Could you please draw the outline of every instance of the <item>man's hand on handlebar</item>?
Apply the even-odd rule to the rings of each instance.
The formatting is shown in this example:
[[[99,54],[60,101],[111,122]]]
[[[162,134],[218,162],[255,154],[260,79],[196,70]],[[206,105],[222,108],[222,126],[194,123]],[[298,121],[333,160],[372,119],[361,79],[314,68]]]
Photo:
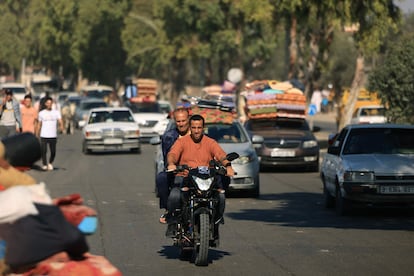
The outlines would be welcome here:
[[[175,164],[171,164],[167,166],[167,171],[172,172],[176,171],[177,167]]]
[[[234,176],[235,175],[235,171],[234,170],[231,166],[227,166],[226,169],[226,175],[230,177]]]

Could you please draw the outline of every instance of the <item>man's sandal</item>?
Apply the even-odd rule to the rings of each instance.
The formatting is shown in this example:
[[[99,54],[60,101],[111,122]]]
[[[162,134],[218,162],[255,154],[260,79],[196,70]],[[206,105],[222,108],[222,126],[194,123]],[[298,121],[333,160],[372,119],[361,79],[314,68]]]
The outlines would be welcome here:
[[[167,222],[167,218],[166,220],[167,214],[168,213],[164,213],[164,215],[163,213],[159,219],[159,222],[162,224],[166,224]]]

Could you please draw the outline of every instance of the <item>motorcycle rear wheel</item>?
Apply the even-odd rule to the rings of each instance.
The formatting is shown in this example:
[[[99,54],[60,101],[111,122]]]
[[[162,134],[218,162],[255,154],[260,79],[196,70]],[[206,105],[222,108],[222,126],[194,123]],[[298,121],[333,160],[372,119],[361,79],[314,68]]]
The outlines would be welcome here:
[[[210,232],[209,230],[210,226],[209,215],[207,214],[200,214],[199,221],[199,233],[200,237],[199,244],[196,244],[194,248],[194,261],[195,265],[200,266],[207,266],[208,264],[209,241],[209,236]]]

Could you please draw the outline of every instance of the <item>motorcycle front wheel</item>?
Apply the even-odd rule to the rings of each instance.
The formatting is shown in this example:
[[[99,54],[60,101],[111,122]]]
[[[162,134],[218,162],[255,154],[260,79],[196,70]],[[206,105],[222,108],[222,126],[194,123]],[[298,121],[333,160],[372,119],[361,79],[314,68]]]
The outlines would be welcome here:
[[[210,226],[209,215],[207,214],[200,214],[199,221],[199,244],[195,244],[194,251],[194,261],[195,265],[200,266],[207,266],[208,264],[209,239],[209,232]]]

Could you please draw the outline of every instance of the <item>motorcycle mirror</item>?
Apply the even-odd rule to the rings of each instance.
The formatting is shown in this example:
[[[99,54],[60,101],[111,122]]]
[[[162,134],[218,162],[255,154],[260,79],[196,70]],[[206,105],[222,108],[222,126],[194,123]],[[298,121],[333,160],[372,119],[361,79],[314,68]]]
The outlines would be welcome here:
[[[239,154],[235,152],[230,152],[232,153],[227,154],[226,159],[231,162],[232,161],[238,158],[239,158]]]

